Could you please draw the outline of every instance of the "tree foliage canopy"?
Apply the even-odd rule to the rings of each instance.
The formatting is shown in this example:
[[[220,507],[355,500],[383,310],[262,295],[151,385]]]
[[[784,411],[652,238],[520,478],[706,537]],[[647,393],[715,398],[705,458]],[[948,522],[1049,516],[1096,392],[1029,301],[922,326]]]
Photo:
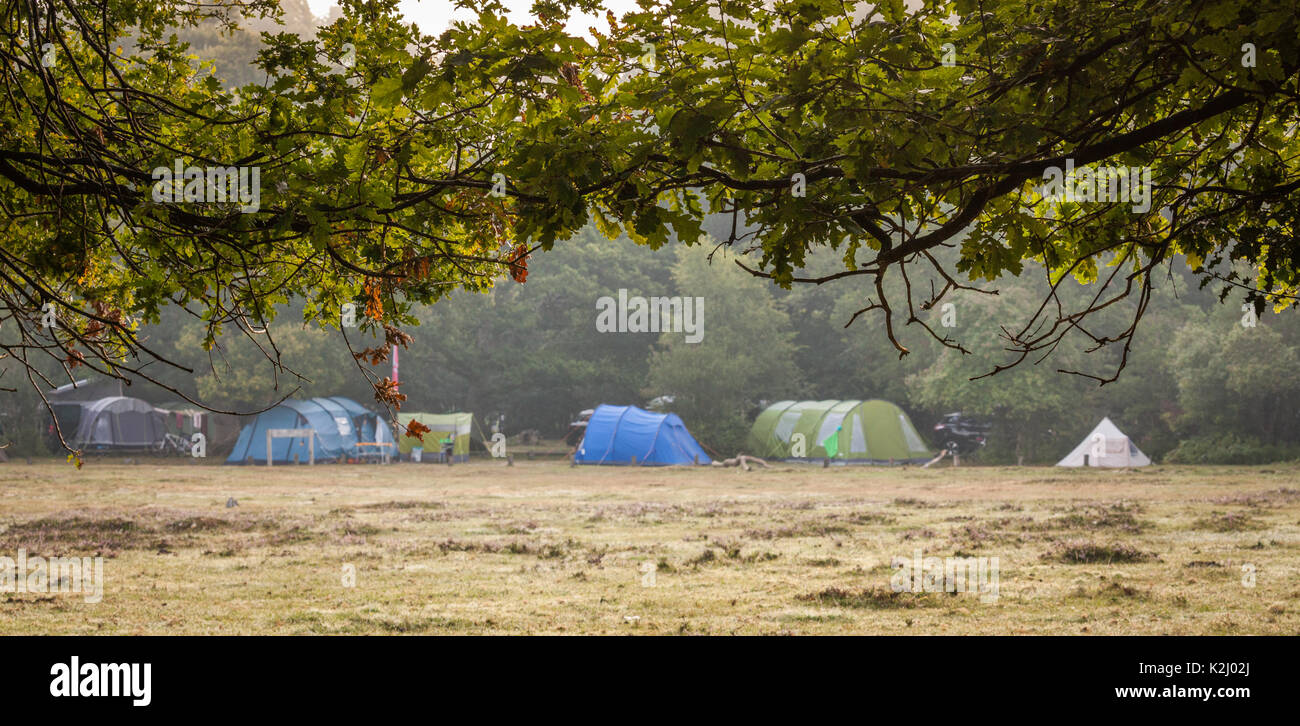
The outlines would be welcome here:
[[[697,241],[707,214],[731,215],[722,243],[751,258],[746,268],[783,286],[863,278],[861,314],[880,316],[886,337],[905,355],[903,325],[915,324],[955,351],[968,347],[929,326],[921,312],[1001,275],[1038,269],[1053,284],[1068,276],[1097,284],[1081,303],[1048,293],[1000,332],[1012,363],[1047,355],[1069,334],[1121,349],[1121,368],[1163,264],[1176,256],[1257,306],[1293,304],[1297,291],[1297,93],[1300,23],[1290,2],[1026,1],[849,4],[835,0],[648,0],[589,41],[563,26],[571,9],[598,10],[596,0],[539,0],[532,25],[513,25],[496,0],[464,0],[478,18],[431,37],[400,21],[394,0],[343,0],[341,14],[311,37],[265,32],[257,64],[266,81],[232,90],[199,68],[173,30],[218,14],[229,23],[278,11],[274,0],[203,5],[169,0],[19,0],[8,5],[0,29],[0,235],[1,345],[31,373],[38,358],[144,379],[168,364],[137,332],[173,303],[203,321],[209,350],[230,330],[241,330],[281,364],[271,324],[276,306],[297,299],[307,318],[336,323],[345,302],[364,310],[362,330],[401,345],[415,304],[433,302],[454,287],[484,291],[505,274],[525,281],[528,254],[568,239],[592,219],[608,236],[625,233],[644,245]],[[260,200],[251,208],[201,195],[189,201],[158,201],[156,169],[258,168]],[[1043,184],[1056,170],[1101,166],[1143,170],[1151,180],[1149,204],[1048,195]],[[811,250],[834,247],[842,269],[815,277],[801,272]],[[1095,312],[1127,306],[1120,323],[1094,327]],[[375,381],[380,401],[400,400],[390,381]],[[937,253],[961,240],[955,258]]]

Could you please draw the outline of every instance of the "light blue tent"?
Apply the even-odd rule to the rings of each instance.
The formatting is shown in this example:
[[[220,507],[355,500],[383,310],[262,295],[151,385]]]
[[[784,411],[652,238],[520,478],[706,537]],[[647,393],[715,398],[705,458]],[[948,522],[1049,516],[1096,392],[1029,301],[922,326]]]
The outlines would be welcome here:
[[[258,415],[242,429],[234,448],[226,460],[227,464],[267,464],[266,436],[269,429],[313,429],[315,459],[319,461],[371,458],[396,455],[397,447],[387,423],[354,401],[340,396],[305,400],[288,400]],[[271,455],[273,463],[307,462],[309,458],[308,443],[306,437],[290,438],[273,438]]]
[[[575,453],[574,462],[581,464],[654,465],[708,464],[712,461],[688,431],[680,418],[673,413],[654,413],[632,406],[600,405],[590,417],[583,440]]]

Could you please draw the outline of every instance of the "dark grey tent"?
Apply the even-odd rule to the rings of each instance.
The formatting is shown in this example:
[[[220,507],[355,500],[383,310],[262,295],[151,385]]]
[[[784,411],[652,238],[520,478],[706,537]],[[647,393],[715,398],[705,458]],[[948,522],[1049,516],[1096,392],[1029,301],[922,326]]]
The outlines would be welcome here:
[[[75,432],[70,441],[74,448],[90,451],[101,450],[139,450],[160,448],[166,432],[163,417],[148,403],[134,397],[115,396],[81,403],[81,409]]]

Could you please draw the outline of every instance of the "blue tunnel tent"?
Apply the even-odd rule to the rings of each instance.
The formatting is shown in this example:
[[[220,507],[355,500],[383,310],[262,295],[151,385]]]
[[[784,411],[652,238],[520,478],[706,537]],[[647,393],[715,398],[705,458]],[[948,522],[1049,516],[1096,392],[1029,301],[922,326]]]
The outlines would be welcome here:
[[[654,413],[632,406],[599,405],[590,418],[583,438],[573,458],[577,464],[647,465],[674,465],[711,464],[711,459],[691,435],[680,418],[673,413]]]
[[[288,400],[258,415],[242,429],[232,451],[226,460],[227,464],[267,464],[267,431],[271,429],[313,429],[316,461],[393,457],[398,449],[389,426],[381,418],[350,399],[339,397],[325,397],[305,400]],[[307,462],[309,457],[308,443],[305,437],[291,438],[273,438],[271,455],[273,463]]]

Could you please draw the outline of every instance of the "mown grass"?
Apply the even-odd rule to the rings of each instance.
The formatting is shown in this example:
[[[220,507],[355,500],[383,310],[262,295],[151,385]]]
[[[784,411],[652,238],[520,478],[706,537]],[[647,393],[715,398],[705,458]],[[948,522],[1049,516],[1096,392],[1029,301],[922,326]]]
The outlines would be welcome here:
[[[574,468],[561,463],[290,467],[266,469],[92,460],[80,471],[61,463],[0,464],[0,556],[105,556],[105,599],[94,605],[73,594],[0,593],[0,633],[301,633],[305,634],[568,633],[711,634],[739,633],[1245,633],[1300,634],[1300,468],[1156,467],[1131,471],[1064,471],[1030,468],[893,469],[778,466],[768,470]],[[895,592],[891,561],[919,556],[999,558],[999,597],[988,602],[975,592]]]

